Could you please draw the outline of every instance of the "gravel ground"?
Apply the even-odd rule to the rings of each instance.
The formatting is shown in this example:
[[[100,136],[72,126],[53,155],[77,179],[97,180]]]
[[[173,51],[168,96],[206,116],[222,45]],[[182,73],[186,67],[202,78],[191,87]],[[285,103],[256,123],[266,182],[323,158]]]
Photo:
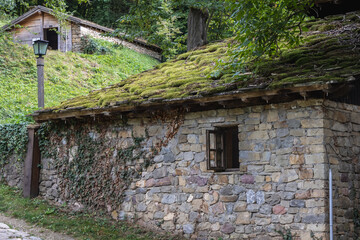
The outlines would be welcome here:
[[[16,239],[21,240],[75,240],[68,236],[58,233],[53,232],[47,229],[42,228],[34,225],[31,225],[22,220],[12,218],[4,216],[5,215],[0,214],[0,240],[8,240],[8,239],[12,240]]]

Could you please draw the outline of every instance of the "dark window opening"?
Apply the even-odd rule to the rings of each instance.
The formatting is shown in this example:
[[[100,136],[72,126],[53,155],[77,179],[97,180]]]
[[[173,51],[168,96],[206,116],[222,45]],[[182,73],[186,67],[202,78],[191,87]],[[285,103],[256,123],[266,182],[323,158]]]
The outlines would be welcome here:
[[[207,130],[206,138],[207,154],[207,165],[209,170],[221,171],[234,169],[238,170],[240,165],[239,162],[239,148],[238,131],[238,127],[237,126],[233,127],[219,127],[214,130]]]
[[[356,80],[351,83],[338,87],[335,92],[334,92],[330,95],[329,99],[334,101],[343,103],[352,104],[360,106],[360,99],[359,95],[360,91],[360,80]]]
[[[53,50],[57,50],[58,48],[58,37],[57,28],[47,28],[49,29],[44,29],[44,40],[45,40],[49,41],[48,49]]]

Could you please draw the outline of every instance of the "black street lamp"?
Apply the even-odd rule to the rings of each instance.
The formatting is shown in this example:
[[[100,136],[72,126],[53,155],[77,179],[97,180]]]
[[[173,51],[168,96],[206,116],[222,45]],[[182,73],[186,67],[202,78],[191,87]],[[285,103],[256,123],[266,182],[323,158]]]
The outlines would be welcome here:
[[[43,40],[36,40],[33,42],[34,54],[38,55],[37,60],[37,65],[38,85],[38,107],[40,108],[44,108],[44,60],[43,56],[46,55],[48,44],[50,42]]]

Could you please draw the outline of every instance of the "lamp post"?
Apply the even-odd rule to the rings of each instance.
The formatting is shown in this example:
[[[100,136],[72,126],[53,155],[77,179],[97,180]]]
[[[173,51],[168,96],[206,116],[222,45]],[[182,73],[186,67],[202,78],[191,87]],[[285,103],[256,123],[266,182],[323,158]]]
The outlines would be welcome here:
[[[48,44],[50,42],[43,40],[36,40],[33,42],[33,46],[35,55],[38,55],[37,60],[37,66],[38,86],[38,107],[40,108],[44,108],[44,60],[43,56],[46,55]]]

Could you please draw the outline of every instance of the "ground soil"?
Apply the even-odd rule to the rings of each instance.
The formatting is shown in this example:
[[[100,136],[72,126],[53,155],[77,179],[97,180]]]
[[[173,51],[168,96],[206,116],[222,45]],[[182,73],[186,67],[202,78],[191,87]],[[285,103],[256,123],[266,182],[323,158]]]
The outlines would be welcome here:
[[[58,233],[50,231],[50,230],[26,223],[25,221],[5,216],[1,214],[0,215],[0,223],[4,223],[12,228],[13,228],[20,231],[26,232],[32,235],[40,238],[44,240],[74,240],[74,238],[72,238],[63,234]]]

